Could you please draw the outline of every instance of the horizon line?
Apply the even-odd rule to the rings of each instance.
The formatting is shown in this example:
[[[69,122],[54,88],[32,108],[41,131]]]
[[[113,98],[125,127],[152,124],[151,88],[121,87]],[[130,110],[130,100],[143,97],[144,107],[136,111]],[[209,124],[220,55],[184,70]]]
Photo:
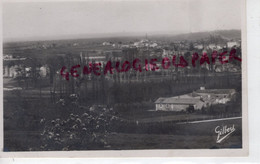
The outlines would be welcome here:
[[[199,33],[209,32],[226,31],[231,31],[233,30],[238,31],[242,31],[241,29],[237,29],[233,28],[234,29],[219,29],[204,31],[187,32],[173,31],[162,31],[142,32],[123,32],[107,33],[103,33],[81,34],[77,34],[53,36],[48,36],[44,37],[44,36],[29,37],[25,37],[21,38],[22,37],[15,38],[9,37],[11,38],[4,38],[3,36],[3,43],[7,43],[24,42],[35,42],[39,41],[40,42],[45,41],[49,41],[68,40],[87,39],[109,38],[131,37],[138,37],[148,35],[152,36],[167,35],[175,36],[188,34]]]

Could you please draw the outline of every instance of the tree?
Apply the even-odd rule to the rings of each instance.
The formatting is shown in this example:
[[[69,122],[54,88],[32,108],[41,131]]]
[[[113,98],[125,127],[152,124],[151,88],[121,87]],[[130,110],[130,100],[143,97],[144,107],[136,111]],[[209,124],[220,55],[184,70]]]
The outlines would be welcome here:
[[[193,105],[189,105],[188,109],[187,107],[187,112],[192,113],[195,111],[194,106]]]

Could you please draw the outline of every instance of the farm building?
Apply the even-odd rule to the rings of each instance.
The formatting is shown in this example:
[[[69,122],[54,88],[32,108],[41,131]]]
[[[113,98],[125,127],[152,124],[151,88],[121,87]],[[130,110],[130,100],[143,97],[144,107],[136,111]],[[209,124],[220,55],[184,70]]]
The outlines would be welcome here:
[[[198,98],[196,97],[172,97],[168,98],[158,98],[155,102],[156,106],[156,110],[174,111],[186,111],[187,108],[191,106],[193,106],[195,110],[201,110],[204,105],[204,102]]]
[[[155,102],[156,110],[175,111],[186,111],[188,107],[193,106],[195,110],[200,110],[204,107],[206,107],[217,104],[225,104],[230,101],[236,97],[235,94],[236,94],[235,89],[206,89],[202,86],[200,89],[189,94],[182,95],[174,97],[162,98],[158,98]]]
[[[207,105],[218,104],[225,104],[235,98],[236,91],[234,90],[236,89],[206,89],[203,87],[201,87],[201,89],[194,92],[192,93],[195,95],[200,96]]]

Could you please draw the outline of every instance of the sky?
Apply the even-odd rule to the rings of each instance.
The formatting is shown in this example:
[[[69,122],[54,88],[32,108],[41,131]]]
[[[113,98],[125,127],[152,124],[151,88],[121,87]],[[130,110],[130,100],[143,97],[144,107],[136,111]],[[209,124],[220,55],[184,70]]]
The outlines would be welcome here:
[[[241,4],[239,0],[190,0],[152,1],[121,1],[116,0],[112,1],[94,1],[62,2],[5,2],[3,5],[3,35],[4,41],[17,40],[25,40],[58,39],[65,36],[76,37],[82,35],[92,37],[104,35],[123,34],[160,34],[168,34],[184,33],[230,29],[241,29]]]

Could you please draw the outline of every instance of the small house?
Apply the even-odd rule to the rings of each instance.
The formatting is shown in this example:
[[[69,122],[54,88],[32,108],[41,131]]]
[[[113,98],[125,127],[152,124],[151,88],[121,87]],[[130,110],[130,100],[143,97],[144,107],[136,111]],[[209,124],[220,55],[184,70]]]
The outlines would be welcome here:
[[[158,98],[155,102],[156,106],[156,110],[171,111],[186,111],[188,107],[193,106],[195,110],[201,110],[204,105],[204,102],[198,98],[194,97],[175,97],[172,97],[168,98]]]

